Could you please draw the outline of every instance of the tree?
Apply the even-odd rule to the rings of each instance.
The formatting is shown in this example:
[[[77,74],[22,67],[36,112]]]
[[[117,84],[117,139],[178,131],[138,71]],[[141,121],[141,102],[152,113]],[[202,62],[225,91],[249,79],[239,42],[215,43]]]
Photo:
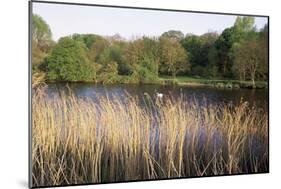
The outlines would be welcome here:
[[[255,22],[255,18],[253,17],[246,16],[242,17],[238,16],[236,19],[235,24],[234,22],[234,27],[239,33],[243,33],[248,32],[254,29],[253,28]]]
[[[215,52],[211,52],[215,42],[218,38],[218,34],[217,33],[209,32],[200,36],[201,46],[199,50],[199,56],[197,59],[198,62],[196,63],[199,65],[203,68],[203,72],[198,74],[205,77],[212,76],[214,77],[216,75],[217,67],[215,64],[211,64],[214,62],[210,62],[209,59],[211,56],[208,55]]]
[[[261,40],[258,39],[260,38],[253,37],[253,38],[244,41],[239,45],[241,46],[236,47],[235,52],[235,59],[234,64],[235,64],[234,68],[236,68],[238,73],[245,79],[248,75],[249,78],[252,82],[252,86],[255,87],[255,83],[256,77],[257,75],[263,72],[262,65],[266,62],[265,58],[265,54],[267,54],[267,52],[263,46],[262,47]]]
[[[187,53],[189,54],[189,58],[191,66],[191,73],[196,75],[199,73],[196,73],[196,67],[197,69],[199,65],[200,67],[200,62],[201,54],[200,56],[201,49],[201,45],[202,45],[200,37],[196,35],[190,34],[188,35],[187,35],[181,43],[184,48],[185,48],[186,52]]]
[[[86,48],[84,44],[78,41],[73,40],[71,37],[62,37],[54,47],[51,53],[46,60],[46,64],[48,75],[47,73],[48,80],[55,81],[88,81],[93,79],[93,75],[92,68],[88,60]]]
[[[243,49],[245,48],[242,43],[242,45],[238,43],[233,48],[233,55],[234,59],[233,70],[234,74],[238,76],[240,80],[246,81],[246,75],[247,71],[246,62],[244,58],[246,56],[248,56],[244,53],[248,53]]]
[[[113,83],[117,77],[118,73],[118,62],[122,61],[122,58],[120,53],[118,49],[114,46],[109,46],[111,47],[106,48],[100,55],[99,59],[97,63],[97,73],[98,79],[99,79],[104,83]]]
[[[141,57],[143,64],[151,73],[157,77],[158,77],[158,72],[160,61],[161,52],[160,51],[160,45],[158,39],[152,39],[147,37],[143,37],[142,42],[142,50]]]
[[[52,40],[52,34],[49,26],[43,19],[43,18],[38,15],[32,15],[32,66],[33,70],[37,72],[39,67],[43,62],[44,58],[47,56],[51,49],[54,43]]]
[[[32,16],[32,41],[41,48],[45,48],[44,47],[49,45],[50,42],[51,44],[52,38],[52,34],[49,25],[45,22],[41,16],[35,14],[35,15]]]
[[[218,53],[216,48],[214,47],[216,46],[212,46],[209,51],[207,57],[208,55],[208,64],[207,71],[209,72],[209,76],[214,77],[212,78],[217,78],[219,74],[218,73],[218,65],[219,65],[218,61],[219,61],[218,57]]]
[[[160,41],[162,64],[162,69],[166,69],[169,73],[171,73],[174,79],[175,79],[177,73],[182,72],[183,72],[190,69],[190,66],[187,54],[184,48],[176,41],[170,39],[168,38],[162,37],[161,36]]]
[[[230,54],[232,46],[234,42],[234,35],[235,29],[232,27],[224,30],[218,39],[215,43],[215,45],[217,52],[219,67],[219,71],[225,76],[229,76],[230,71],[231,73],[232,61],[231,56]]]
[[[129,68],[131,77],[135,82],[141,82],[152,81],[158,78],[158,71],[160,60],[160,48],[158,39],[154,38],[143,37],[143,38],[132,41],[127,45],[127,48],[125,52],[126,67]]]
[[[189,55],[190,59],[191,67],[191,74],[195,75],[208,76],[210,75],[210,71],[214,65],[209,62],[208,56],[211,49],[214,45],[215,42],[218,38],[218,34],[213,32],[209,32],[199,36],[192,34],[187,34],[185,38],[181,41],[182,45],[186,50]]]
[[[268,55],[269,42],[268,44],[269,37],[268,28],[268,24],[265,24],[265,25],[261,30],[259,33],[259,37],[260,43],[262,50],[262,57],[263,61],[261,61],[260,70],[258,77],[261,80],[268,80],[268,66],[269,64],[268,59],[269,53]]]
[[[241,80],[251,79],[254,87],[256,78],[261,79],[267,79],[268,55],[267,51],[268,49],[268,37],[266,34],[266,30],[262,30],[261,32],[257,32],[254,26],[254,17],[237,17],[234,27],[236,34],[235,42],[232,47],[232,55],[234,60],[233,69],[234,72],[239,78]]]
[[[137,40],[129,42],[125,51],[125,55],[126,67],[128,70],[129,75],[138,75],[138,71],[139,63],[141,58],[143,46],[142,40],[140,39]]]
[[[79,41],[85,44],[85,45],[89,50],[92,46],[96,41],[101,39],[102,37],[98,35],[92,34],[73,34],[72,37],[73,40]]]
[[[174,30],[170,30],[166,32],[164,32],[161,36],[161,37],[170,38],[168,39],[174,40],[178,42],[182,41],[184,38],[184,34],[180,31]]]
[[[100,55],[106,50],[109,46],[110,45],[108,41],[103,38],[98,38],[92,45],[88,51],[88,55],[91,63],[95,63],[99,62]]]
[[[126,61],[125,54],[127,46],[127,42],[123,41],[118,39],[116,39],[112,40],[110,48],[111,50],[111,56],[112,60],[114,60],[117,64],[117,68],[119,76],[120,75],[129,75],[131,74],[130,69]]]

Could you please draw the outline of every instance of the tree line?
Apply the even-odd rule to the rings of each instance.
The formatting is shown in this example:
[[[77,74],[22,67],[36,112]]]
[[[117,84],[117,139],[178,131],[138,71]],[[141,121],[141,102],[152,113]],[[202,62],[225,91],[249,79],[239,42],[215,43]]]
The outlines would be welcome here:
[[[149,37],[145,36],[132,40],[125,40],[118,34],[113,36],[107,37],[94,34],[75,34],[60,38],[57,43],[52,40],[52,35],[49,25],[38,15],[33,15],[32,50],[32,72],[37,73],[44,74],[47,81],[68,81],[72,82],[85,81],[101,83],[149,83],[157,81],[159,77],[168,75],[175,79],[178,75],[187,76],[221,79],[235,79],[245,81],[250,80],[255,85],[256,80],[268,81],[268,24],[258,31],[254,26],[254,17],[242,17],[238,16],[233,26],[225,29],[221,34],[214,32],[208,32],[202,35],[186,34],[185,36],[181,31],[171,30],[164,33],[158,37]]]

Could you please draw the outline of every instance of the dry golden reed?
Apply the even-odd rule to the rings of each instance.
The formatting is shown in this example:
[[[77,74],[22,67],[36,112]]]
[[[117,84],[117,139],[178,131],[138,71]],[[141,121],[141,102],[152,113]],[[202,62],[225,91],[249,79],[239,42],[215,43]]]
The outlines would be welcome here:
[[[242,102],[236,106],[226,104],[222,105],[199,105],[197,101],[186,102],[183,97],[176,98],[168,97],[156,101],[149,97],[145,99],[146,104],[141,106],[138,98],[127,95],[124,99],[117,97],[111,98],[101,97],[96,101],[86,98],[79,98],[74,95],[61,94],[53,98],[46,95],[43,90],[36,89],[33,94],[32,101],[32,160],[33,186],[45,186],[67,184],[98,183],[107,182],[152,179],[186,177],[229,174],[268,172],[268,115],[255,107],[249,107],[248,102]]]

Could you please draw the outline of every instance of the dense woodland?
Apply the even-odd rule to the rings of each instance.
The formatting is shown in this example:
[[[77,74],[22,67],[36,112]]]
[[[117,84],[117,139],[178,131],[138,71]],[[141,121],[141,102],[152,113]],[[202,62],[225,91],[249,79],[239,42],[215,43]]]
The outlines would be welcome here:
[[[180,31],[172,30],[168,31],[157,37],[151,37],[143,36],[138,38],[127,40],[117,34],[113,36],[102,36],[94,34],[75,34],[60,38],[57,42],[53,41],[51,30],[47,23],[38,15],[33,15],[32,50],[32,70],[33,76],[38,75],[48,82],[60,81],[77,82],[114,83],[153,83],[158,81],[161,76],[170,76],[175,79],[178,76],[184,76],[199,77],[211,79],[228,79],[246,81],[251,81],[254,87],[256,81],[268,81],[268,25],[265,25],[261,30],[257,30],[254,26],[254,17],[242,17],[238,16],[233,26],[224,30],[221,34],[214,32],[208,32],[200,36],[189,33],[185,35]]]

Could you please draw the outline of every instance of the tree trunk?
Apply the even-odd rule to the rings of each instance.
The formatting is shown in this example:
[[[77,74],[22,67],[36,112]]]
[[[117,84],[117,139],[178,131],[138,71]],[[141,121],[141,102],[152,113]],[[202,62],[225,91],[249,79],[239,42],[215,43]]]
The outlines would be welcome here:
[[[252,86],[254,88],[256,88],[255,81],[255,72],[254,70],[251,74]]]
[[[172,71],[172,76],[174,81],[176,78],[176,72],[174,71]]]
[[[257,66],[258,65],[257,60],[254,59],[252,63],[252,70],[251,74],[252,86],[254,88],[256,88],[255,81],[256,72]]]
[[[252,87],[255,88],[256,88],[255,81],[255,79],[252,79]]]
[[[226,72],[226,60],[223,65],[223,74],[227,73]]]

